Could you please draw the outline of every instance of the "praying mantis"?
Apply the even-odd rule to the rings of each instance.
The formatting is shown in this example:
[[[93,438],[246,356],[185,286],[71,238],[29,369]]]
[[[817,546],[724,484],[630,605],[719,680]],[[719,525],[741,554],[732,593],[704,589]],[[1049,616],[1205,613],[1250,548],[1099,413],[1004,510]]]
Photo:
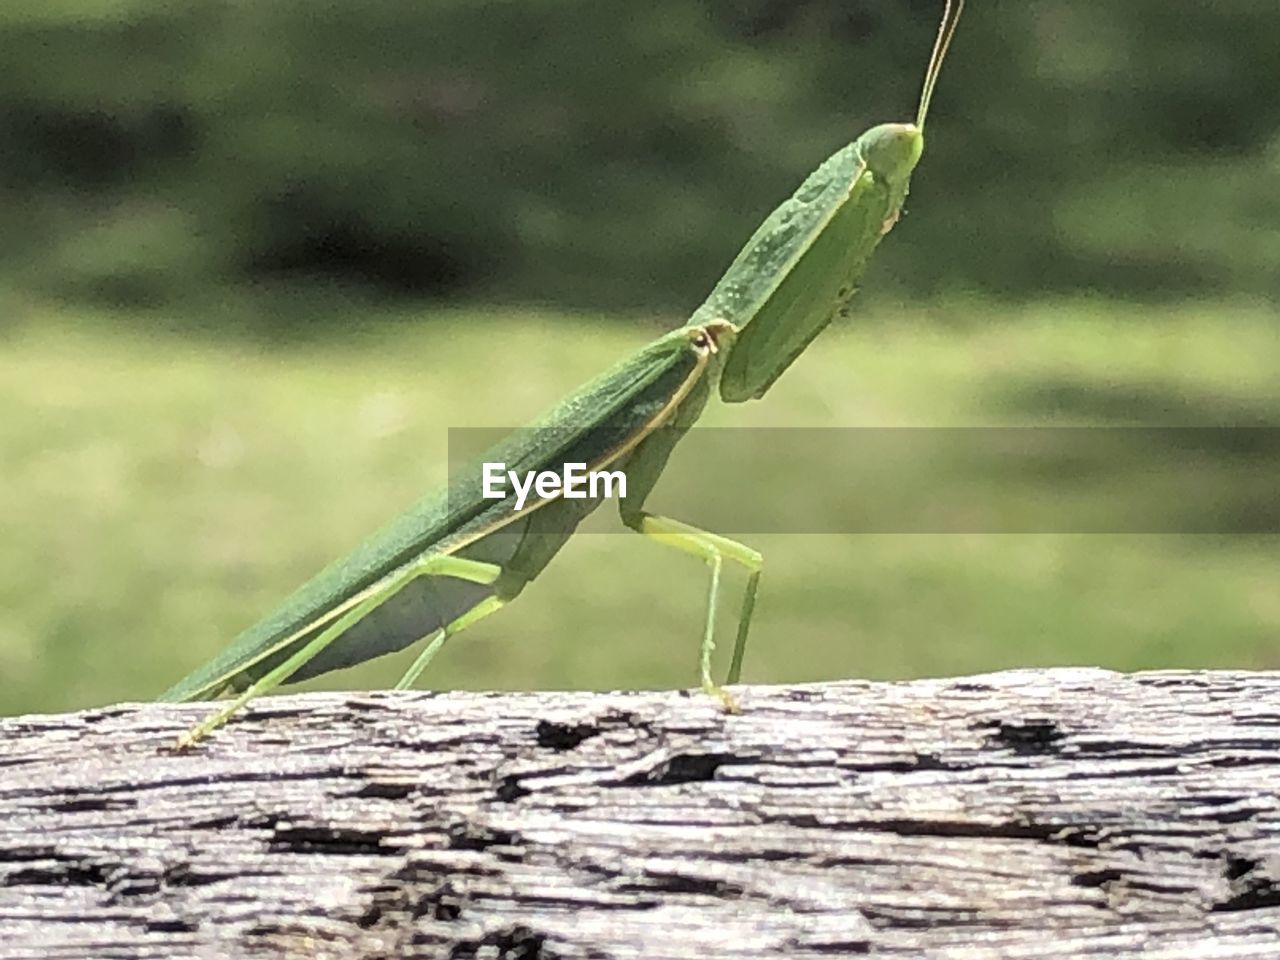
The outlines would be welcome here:
[[[507,437],[482,458],[520,472],[553,472],[571,464],[623,473],[629,485],[618,511],[625,526],[661,544],[699,557],[711,570],[700,652],[700,686],[731,712],[739,709],[735,698],[713,679],[711,670],[722,569],[727,560],[747,570],[727,684],[738,682],[764,561],[757,550],[684,522],[643,509],[676,444],[700,417],[714,387],[727,404],[760,398],[847,304],[875,249],[901,214],[912,172],[922,156],[924,125],[938,76],[956,29],[965,0],[946,0],[913,122],[875,125],[822,163],[757,229],[688,323],[643,347],[577,390],[532,425]],[[182,735],[179,744],[188,747],[211,733],[251,699],[282,685],[334,671],[428,641],[395,688],[408,689],[449,638],[505,606],[538,576],[603,498],[542,489],[520,499],[483,497],[480,473],[469,470],[410,508],[391,524],[307,582],[220,654],[162,695],[161,701],[189,702],[235,692],[227,704]]]

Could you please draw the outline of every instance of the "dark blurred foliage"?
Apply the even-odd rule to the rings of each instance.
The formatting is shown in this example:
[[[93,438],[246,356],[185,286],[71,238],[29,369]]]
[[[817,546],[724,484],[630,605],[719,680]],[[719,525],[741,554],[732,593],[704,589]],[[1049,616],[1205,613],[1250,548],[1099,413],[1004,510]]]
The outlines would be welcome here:
[[[224,0],[14,0],[0,15],[0,187],[5,192],[0,270],[46,292],[134,306],[164,304],[201,290],[325,281],[385,295],[544,302],[575,308],[691,310],[760,219],[820,160],[871,123],[911,118],[940,0],[651,0],[645,4],[574,0],[364,0],[360,3]],[[1132,297],[1280,293],[1280,98],[1275,97],[1280,27],[1274,0],[1236,0],[1229,4],[1160,0],[971,0],[934,106],[925,156],[904,224],[879,257],[873,291],[900,297],[961,291],[1017,297],[1087,288]]]

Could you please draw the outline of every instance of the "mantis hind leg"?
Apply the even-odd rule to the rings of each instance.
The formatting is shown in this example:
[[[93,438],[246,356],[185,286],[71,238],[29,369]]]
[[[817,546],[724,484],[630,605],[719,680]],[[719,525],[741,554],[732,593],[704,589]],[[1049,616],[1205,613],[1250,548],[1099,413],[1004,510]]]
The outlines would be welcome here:
[[[452,556],[436,554],[421,557],[392,572],[366,589],[358,602],[339,618],[301,645],[297,651],[251,684],[227,705],[181,736],[178,742],[180,748],[191,746],[217,728],[252,698],[271,691],[336,640],[342,634],[392,597],[411,581],[423,576],[446,576],[486,585],[494,583],[502,573],[501,566]],[[480,618],[474,614],[486,615],[502,605],[495,597],[489,597],[444,628],[428,649],[433,655],[454,626],[461,623],[453,632]],[[424,655],[414,665],[419,673],[430,658]],[[411,666],[412,679],[418,675]]]
[[[471,610],[466,612],[450,623],[436,631],[427,646],[393,688],[399,690],[409,689],[449,638],[503,607],[507,601],[496,596],[490,596],[483,600]]]
[[[639,533],[660,543],[699,557],[707,563],[711,571],[706,619],[700,653],[700,671],[703,690],[721,701],[727,710],[737,713],[738,707],[735,699],[714,681],[711,675],[711,656],[715,647],[714,636],[721,572],[724,560],[729,559],[744,567],[749,574],[740,611],[734,649],[727,680],[731,684],[738,682],[757,591],[763,565],[763,557],[759,552],[736,541],[670,518],[642,512],[623,517],[627,526]]]

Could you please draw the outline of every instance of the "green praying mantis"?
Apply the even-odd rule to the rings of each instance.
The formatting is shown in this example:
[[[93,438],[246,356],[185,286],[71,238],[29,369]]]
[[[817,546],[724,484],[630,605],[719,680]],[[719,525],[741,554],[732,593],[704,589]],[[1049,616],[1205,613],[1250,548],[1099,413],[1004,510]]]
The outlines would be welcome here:
[[[875,125],[821,164],[760,226],[686,325],[655,340],[571,394],[528,429],[511,434],[482,458],[517,473],[556,472],[569,463],[622,472],[627,480],[627,496],[619,500],[621,519],[629,529],[706,561],[711,579],[700,650],[701,687],[733,712],[737,701],[711,677],[722,566],[729,560],[748,571],[726,683],[738,682],[763,562],[761,554],[741,543],[643,509],[675,446],[701,414],[715,385],[728,404],[760,398],[848,302],[876,247],[900,216],[912,173],[922,154],[924,125],[937,79],[963,8],[963,0],[947,1],[926,71],[915,122]],[[409,688],[448,639],[504,606],[544,569],[601,499],[540,490],[527,497],[486,498],[478,472],[469,470],[415,505],[356,549],[307,582],[218,656],[167,691],[162,701],[189,702],[235,692],[227,704],[179,738],[184,747],[208,735],[251,699],[284,683],[300,681],[428,641],[395,688]]]

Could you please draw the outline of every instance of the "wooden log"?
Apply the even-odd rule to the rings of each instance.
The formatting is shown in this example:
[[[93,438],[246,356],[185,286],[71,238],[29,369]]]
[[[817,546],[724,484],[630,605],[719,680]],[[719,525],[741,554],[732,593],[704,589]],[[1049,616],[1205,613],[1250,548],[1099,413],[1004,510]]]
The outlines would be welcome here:
[[[741,689],[742,715],[725,716],[709,698],[679,692],[502,694],[352,693],[284,696],[261,700],[199,748],[179,753],[173,740],[208,707],[148,704],[0,720],[0,958],[130,960],[189,957],[484,958],[937,957],[958,960],[1079,957],[1268,958],[1280,957],[1280,673],[1185,671],[1123,675],[1092,669],[1055,669],[900,683],[851,682]]]

